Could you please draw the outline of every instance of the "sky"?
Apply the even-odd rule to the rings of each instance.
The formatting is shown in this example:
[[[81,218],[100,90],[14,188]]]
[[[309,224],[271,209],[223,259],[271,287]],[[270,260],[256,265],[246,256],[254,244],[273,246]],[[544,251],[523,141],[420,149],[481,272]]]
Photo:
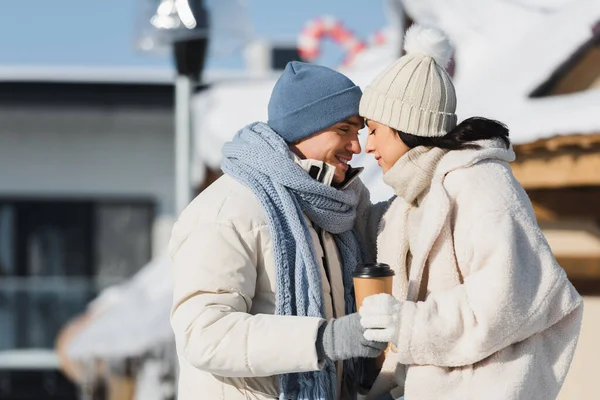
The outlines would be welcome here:
[[[24,65],[29,66],[80,66],[102,67],[132,66],[170,68],[172,64],[170,56],[145,53],[135,49],[135,39],[139,36],[142,18],[143,0],[0,0],[0,66]],[[253,36],[261,38],[294,40],[306,21],[321,15],[331,15],[343,21],[345,25],[364,40],[386,24],[383,0],[304,0],[300,1],[246,0],[249,8],[248,19],[253,27]],[[332,42],[324,42],[322,49],[322,56],[317,62],[334,67],[343,57],[343,52]],[[210,57],[207,68],[242,68],[242,56],[238,52],[224,57]],[[208,0],[216,3],[229,0]]]

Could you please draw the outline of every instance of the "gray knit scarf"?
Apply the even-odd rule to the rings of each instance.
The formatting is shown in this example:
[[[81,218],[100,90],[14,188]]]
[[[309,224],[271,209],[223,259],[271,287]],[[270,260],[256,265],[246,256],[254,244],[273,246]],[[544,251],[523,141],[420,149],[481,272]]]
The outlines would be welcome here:
[[[353,190],[339,190],[314,180],[292,159],[287,143],[267,125],[259,122],[248,125],[237,133],[233,140],[224,146],[222,170],[250,188],[261,203],[266,213],[273,242],[277,281],[276,290],[276,314],[318,317],[325,318],[324,299],[320,268],[303,213],[315,224],[334,235],[341,256],[346,310],[348,314],[355,311],[352,276],[353,270],[362,257],[358,241],[353,229],[358,197]],[[321,371],[280,375],[280,400],[332,400],[337,398],[336,387],[336,366],[330,359]],[[348,376],[358,373],[357,361],[344,362],[345,379],[356,382],[360,378]]]
[[[394,189],[400,203],[399,220],[391,229],[397,229],[395,237],[397,241],[395,252],[394,262],[399,271],[408,271],[412,258],[409,241],[409,216],[412,209],[417,206],[420,201],[430,188],[434,174],[439,162],[449,150],[420,146],[410,150],[399,159],[384,175],[384,182]],[[408,297],[415,297],[411,289]]]

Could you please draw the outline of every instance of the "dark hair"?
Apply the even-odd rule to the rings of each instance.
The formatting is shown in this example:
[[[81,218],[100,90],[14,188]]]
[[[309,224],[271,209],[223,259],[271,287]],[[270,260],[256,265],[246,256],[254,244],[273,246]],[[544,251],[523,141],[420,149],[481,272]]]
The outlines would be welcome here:
[[[452,150],[465,149],[477,149],[481,147],[474,142],[480,140],[500,138],[508,149],[510,144],[508,128],[500,122],[480,117],[473,117],[465,120],[458,125],[444,136],[440,137],[425,137],[417,136],[403,132],[397,131],[400,138],[409,148],[419,147],[417,146],[435,147]]]

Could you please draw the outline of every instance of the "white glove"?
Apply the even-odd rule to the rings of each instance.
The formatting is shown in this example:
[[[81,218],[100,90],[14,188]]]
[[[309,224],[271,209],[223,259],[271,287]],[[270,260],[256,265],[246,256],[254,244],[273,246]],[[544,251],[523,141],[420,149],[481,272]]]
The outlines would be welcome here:
[[[389,294],[377,294],[365,298],[359,312],[361,316],[361,324],[365,329],[364,335],[365,339],[372,341],[385,342],[389,342],[396,346],[400,328],[399,324],[401,307],[402,303]]]

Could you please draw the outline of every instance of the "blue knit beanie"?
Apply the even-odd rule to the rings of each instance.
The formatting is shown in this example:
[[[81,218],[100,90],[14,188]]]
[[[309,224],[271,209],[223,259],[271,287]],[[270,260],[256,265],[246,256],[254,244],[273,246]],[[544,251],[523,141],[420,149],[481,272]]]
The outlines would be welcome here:
[[[304,138],[355,115],[359,115],[359,106],[362,90],[343,74],[323,66],[293,61],[287,64],[283,73],[275,85],[268,106],[268,125],[288,143],[292,143]]]

